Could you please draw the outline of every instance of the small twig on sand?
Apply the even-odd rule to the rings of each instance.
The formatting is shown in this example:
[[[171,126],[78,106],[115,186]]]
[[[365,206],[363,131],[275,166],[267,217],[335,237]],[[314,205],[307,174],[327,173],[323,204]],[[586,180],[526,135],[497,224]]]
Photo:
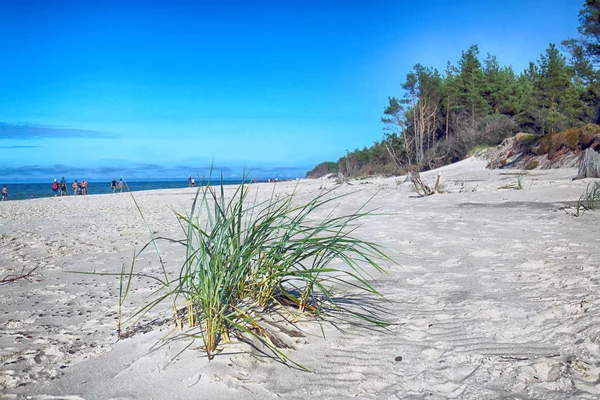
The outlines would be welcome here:
[[[35,271],[36,271],[38,267],[36,267],[25,273],[25,269],[23,268],[20,274],[9,274],[4,277],[5,278],[0,279],[0,286],[20,280],[26,280],[30,282],[31,282]]]
[[[540,358],[540,356],[533,357],[529,357],[509,356],[500,356],[500,358],[508,360],[512,360],[521,361],[529,360],[533,358]],[[552,354],[543,356],[541,357],[549,358],[553,358],[558,357],[561,355],[559,354]]]
[[[499,173],[499,175],[514,176],[519,176],[526,175],[529,173],[525,171],[521,171],[519,172],[507,172]]]

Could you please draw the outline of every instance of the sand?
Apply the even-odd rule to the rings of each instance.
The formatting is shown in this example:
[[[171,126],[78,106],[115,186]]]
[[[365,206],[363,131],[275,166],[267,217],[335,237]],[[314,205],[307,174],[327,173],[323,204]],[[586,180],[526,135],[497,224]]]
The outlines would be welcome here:
[[[344,333],[326,324],[324,339],[317,324],[305,321],[298,324],[301,335],[280,334],[292,348],[285,350],[290,357],[313,371],[305,372],[264,357],[245,343],[235,341],[209,362],[200,349],[200,340],[182,339],[162,340],[172,329],[167,306],[145,319],[146,332],[118,342],[116,337],[119,281],[111,276],[75,274],[71,272],[117,272],[149,238],[146,227],[128,194],[23,200],[0,203],[0,277],[37,267],[34,278],[0,286],[0,399],[224,399],[317,398],[426,399],[447,398],[476,399],[598,399],[600,393],[600,214],[592,211],[575,218],[572,206],[591,179],[571,181],[576,169],[534,170],[522,177],[522,190],[498,188],[517,184],[517,177],[506,170],[485,170],[485,162],[473,158],[422,175],[430,184],[440,171],[444,192],[420,199],[407,183],[399,185],[396,178],[356,180],[338,187],[339,192],[358,191],[339,204],[336,212],[353,211],[375,193],[370,205],[384,214],[369,218],[356,234],[386,246],[395,263],[384,264],[388,274],[373,274],[373,284],[387,297],[390,326],[386,332],[346,326]],[[190,208],[194,188],[134,193],[147,221],[157,236],[181,237],[181,230],[171,209],[184,212]],[[276,184],[277,193],[290,193],[296,184],[299,199],[308,199],[335,182],[323,179]],[[184,257],[180,246],[163,244],[161,251],[167,267],[176,271]],[[153,288],[140,280],[125,307],[127,312]],[[158,272],[159,264],[150,251],[135,264],[139,271]],[[269,196],[273,183],[251,185],[263,197]]]

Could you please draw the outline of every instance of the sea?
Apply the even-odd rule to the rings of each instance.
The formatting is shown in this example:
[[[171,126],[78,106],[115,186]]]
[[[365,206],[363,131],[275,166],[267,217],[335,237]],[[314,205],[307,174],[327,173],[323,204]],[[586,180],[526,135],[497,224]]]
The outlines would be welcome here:
[[[6,186],[9,200],[19,200],[48,197],[53,197],[52,182],[45,183],[7,183]],[[127,181],[127,186],[128,190],[134,192],[148,190],[185,188],[189,185],[187,180],[174,180],[172,181]],[[111,182],[100,182],[88,181],[87,195],[107,194],[112,193]],[[223,185],[237,185],[243,181],[239,179],[223,179]],[[73,195],[72,181],[67,181],[68,196]],[[222,181],[211,180],[210,185],[219,185]],[[206,181],[197,182],[196,187],[200,184],[207,185]],[[250,184],[250,179],[245,182]],[[127,191],[127,188],[122,191]]]

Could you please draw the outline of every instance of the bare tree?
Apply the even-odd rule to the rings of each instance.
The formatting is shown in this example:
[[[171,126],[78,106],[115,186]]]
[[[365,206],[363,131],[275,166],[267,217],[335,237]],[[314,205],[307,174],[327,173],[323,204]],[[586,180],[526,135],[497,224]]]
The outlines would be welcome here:
[[[414,119],[415,133],[417,148],[417,163],[421,163],[425,158],[425,153],[424,144],[427,139],[428,149],[431,147],[429,143],[430,138],[435,135],[436,125],[436,119],[435,119],[438,109],[436,102],[431,102],[427,96],[421,96],[416,105],[416,116]]]

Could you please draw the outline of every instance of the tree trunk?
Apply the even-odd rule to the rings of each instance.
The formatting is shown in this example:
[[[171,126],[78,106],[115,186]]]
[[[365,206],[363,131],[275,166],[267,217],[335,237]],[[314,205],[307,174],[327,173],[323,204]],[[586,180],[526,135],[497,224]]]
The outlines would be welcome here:
[[[428,150],[432,148],[435,144],[436,137],[437,123],[436,118],[437,114],[436,112],[433,116],[433,125],[431,135],[431,142],[430,142]]]
[[[383,142],[387,151],[389,155],[396,167],[399,171],[402,170],[402,166],[400,161],[398,157],[396,155],[391,146],[386,139]],[[410,157],[409,159],[409,165],[410,163]]]
[[[418,139],[419,131],[417,123],[417,108],[416,110],[417,104],[414,89],[411,92],[412,96],[413,114],[413,125],[415,133],[415,139],[414,137],[415,147],[415,151],[416,163],[419,164],[420,160],[419,155],[418,144],[419,140]]]
[[[600,154],[592,149],[593,148],[588,148],[584,153],[580,161],[578,172],[577,176],[573,179],[592,178],[600,178]]]
[[[446,115],[446,119],[445,136],[446,140],[448,139],[449,131],[449,124],[450,106],[450,99],[448,96]]]

